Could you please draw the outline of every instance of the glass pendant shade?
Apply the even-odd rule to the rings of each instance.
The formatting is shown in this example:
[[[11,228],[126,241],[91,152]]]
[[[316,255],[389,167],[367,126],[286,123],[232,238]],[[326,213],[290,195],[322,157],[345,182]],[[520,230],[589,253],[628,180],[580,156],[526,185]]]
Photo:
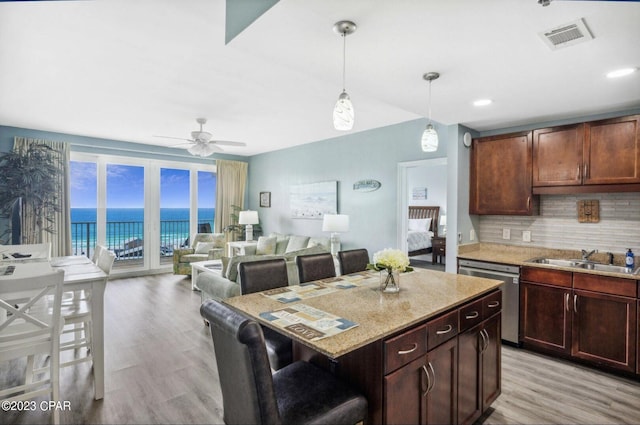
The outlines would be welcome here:
[[[437,151],[438,147],[439,140],[438,139],[438,135],[436,131],[431,123],[429,123],[424,131],[422,136],[421,143],[422,151],[427,152],[433,152]]]
[[[209,156],[215,152],[215,148],[207,142],[197,142],[187,149],[191,155],[205,157]]]
[[[342,131],[347,131],[352,129],[354,124],[354,109],[349,96],[344,90],[339,97],[334,108],[333,117],[334,129]]]

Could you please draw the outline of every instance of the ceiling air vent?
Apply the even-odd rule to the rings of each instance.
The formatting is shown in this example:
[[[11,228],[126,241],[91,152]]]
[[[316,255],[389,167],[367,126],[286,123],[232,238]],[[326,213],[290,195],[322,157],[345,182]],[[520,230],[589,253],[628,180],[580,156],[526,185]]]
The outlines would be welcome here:
[[[587,41],[593,39],[593,38],[583,19],[578,20],[540,33],[539,34],[543,40],[551,50],[556,50],[560,48],[566,47]]]

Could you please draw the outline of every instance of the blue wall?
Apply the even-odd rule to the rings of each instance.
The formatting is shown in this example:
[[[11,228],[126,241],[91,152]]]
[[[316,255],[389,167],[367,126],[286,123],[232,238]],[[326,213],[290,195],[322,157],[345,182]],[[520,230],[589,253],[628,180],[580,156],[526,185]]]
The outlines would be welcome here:
[[[291,185],[328,181],[338,181],[338,213],[350,215],[350,231],[341,235],[343,249],[366,247],[371,253],[384,248],[397,248],[397,204],[402,194],[398,193],[398,162],[447,157],[449,127],[436,125],[440,140],[439,150],[434,153],[421,152],[420,140],[427,120],[419,119],[413,121],[346,135],[335,138],[251,157],[249,168],[249,207],[258,211],[263,233],[278,232],[322,236],[330,236],[321,230],[323,220],[291,219],[289,208],[289,191]],[[372,179],[381,182],[381,188],[372,192],[358,192],[353,190],[353,184],[358,181]],[[259,193],[263,191],[271,192],[271,208],[259,208]]]

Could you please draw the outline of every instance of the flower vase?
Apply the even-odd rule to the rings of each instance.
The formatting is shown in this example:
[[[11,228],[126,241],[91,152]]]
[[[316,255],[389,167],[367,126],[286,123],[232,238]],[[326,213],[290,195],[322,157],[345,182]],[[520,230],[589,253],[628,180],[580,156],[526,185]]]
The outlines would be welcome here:
[[[398,270],[386,269],[380,271],[380,288],[381,292],[388,293],[396,293],[400,291],[400,274]]]

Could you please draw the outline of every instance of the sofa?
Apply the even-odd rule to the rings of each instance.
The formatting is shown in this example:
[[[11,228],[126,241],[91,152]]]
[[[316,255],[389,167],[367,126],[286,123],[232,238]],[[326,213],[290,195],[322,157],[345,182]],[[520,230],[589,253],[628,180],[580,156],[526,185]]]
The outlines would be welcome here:
[[[240,280],[237,266],[242,262],[259,261],[268,259],[281,258],[285,259],[287,266],[288,281],[289,285],[299,284],[298,272],[295,259],[299,255],[307,255],[319,253],[330,252],[330,242],[328,238],[318,238],[296,235],[287,235],[274,233],[266,237],[259,237],[257,246],[245,247],[245,255],[230,257],[222,257],[222,265],[220,270],[214,270],[210,272],[198,274],[198,279],[195,285],[201,292],[202,301],[209,299],[223,300],[231,297],[241,295]]]
[[[192,245],[188,248],[184,248],[174,249],[173,254],[173,268],[174,274],[191,275],[192,271],[190,263],[195,262],[222,258],[225,250],[226,238],[224,233],[196,233],[190,239]]]

